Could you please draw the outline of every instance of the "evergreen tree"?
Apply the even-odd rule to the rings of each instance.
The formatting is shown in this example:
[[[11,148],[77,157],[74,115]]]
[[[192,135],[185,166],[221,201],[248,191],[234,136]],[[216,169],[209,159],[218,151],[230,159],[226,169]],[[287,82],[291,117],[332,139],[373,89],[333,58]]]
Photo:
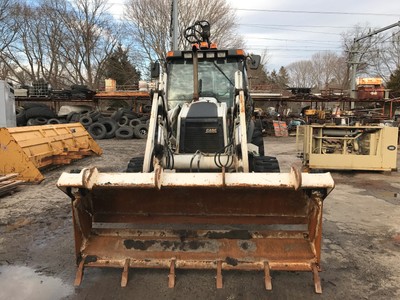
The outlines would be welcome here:
[[[287,71],[284,66],[281,66],[278,73],[278,80],[277,84],[283,89],[287,88],[289,81],[289,76]]]
[[[398,94],[400,93],[400,68],[397,68],[393,74],[391,74],[390,79],[387,84],[387,88],[392,90],[393,93]]]
[[[275,84],[278,82],[278,75],[275,69],[274,68],[269,77],[269,79],[270,83]]]
[[[269,74],[268,79],[268,83],[274,85],[275,88],[280,89],[286,89],[289,81],[289,76],[286,70],[283,66],[281,66],[278,72],[275,69]]]
[[[123,49],[120,44],[116,49],[111,55],[108,59],[105,64],[105,69],[104,76],[107,78],[111,78],[116,80],[116,85],[137,85],[140,78],[140,72],[136,68],[130,61],[127,53],[128,51]]]

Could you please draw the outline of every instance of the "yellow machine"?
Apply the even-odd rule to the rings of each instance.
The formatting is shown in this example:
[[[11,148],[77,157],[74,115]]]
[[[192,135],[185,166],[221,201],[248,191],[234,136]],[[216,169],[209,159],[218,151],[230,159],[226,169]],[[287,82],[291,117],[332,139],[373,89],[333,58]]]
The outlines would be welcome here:
[[[76,160],[91,155],[101,155],[102,150],[80,123],[65,124],[17,127],[11,128],[0,128],[0,175],[4,175],[14,173],[19,173],[17,178],[26,182],[37,183],[41,182],[45,178],[38,169],[53,165],[69,164],[72,160]]]
[[[310,169],[343,170],[359,170],[390,171],[397,168],[397,151],[398,127],[376,126],[347,126],[325,125],[302,125],[298,130],[298,140],[302,141],[302,155],[303,165]]]
[[[209,24],[202,21],[187,29],[185,36],[191,42],[197,42],[191,51],[168,52],[165,75],[154,93],[145,156],[131,160],[127,169],[133,173],[102,173],[95,168],[82,170],[79,174],[62,173],[57,185],[71,198],[75,239],[75,250],[78,267],[75,284],[80,285],[85,267],[113,267],[122,269],[121,287],[127,285],[129,268],[166,268],[169,272],[168,286],[175,287],[175,269],[213,269],[216,273],[216,287],[223,288],[222,272],[228,270],[246,270],[261,271],[265,278],[265,289],[273,289],[269,270],[312,271],[316,293],[322,292],[319,275],[321,250],[323,201],[335,185],[330,174],[306,174],[293,167],[291,173],[280,173],[277,158],[265,156],[261,130],[252,119],[253,105],[247,86],[246,67],[257,68],[259,57],[247,57],[241,49],[218,50],[208,41]],[[154,65],[153,76],[158,77],[158,68]]]

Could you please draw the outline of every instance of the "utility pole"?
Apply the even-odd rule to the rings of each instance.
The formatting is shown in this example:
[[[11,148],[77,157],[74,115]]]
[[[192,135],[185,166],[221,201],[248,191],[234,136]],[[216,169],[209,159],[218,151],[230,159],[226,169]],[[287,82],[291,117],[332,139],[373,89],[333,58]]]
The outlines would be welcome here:
[[[172,28],[172,50],[178,50],[178,31],[179,33],[178,24],[178,0],[173,0],[172,5],[172,19],[171,24]]]
[[[397,26],[400,26],[400,21],[397,22],[382,28],[369,33],[354,40],[354,42],[350,51],[349,59],[350,69],[350,98],[355,99],[357,98],[356,87],[356,81],[357,67],[361,62],[361,58],[365,51],[361,51],[359,42],[364,39],[365,39],[382,32]],[[354,102],[351,102],[351,108],[354,108]]]
[[[357,68],[360,63],[361,59],[361,55],[359,55],[360,51],[359,50],[360,46],[358,41],[354,40],[352,47],[351,45],[351,49],[349,52],[349,60],[348,62],[350,66],[350,75],[349,73],[350,79],[350,97],[351,99],[355,99],[357,98],[356,87],[356,80]],[[351,102],[351,108],[354,108],[354,102]]]

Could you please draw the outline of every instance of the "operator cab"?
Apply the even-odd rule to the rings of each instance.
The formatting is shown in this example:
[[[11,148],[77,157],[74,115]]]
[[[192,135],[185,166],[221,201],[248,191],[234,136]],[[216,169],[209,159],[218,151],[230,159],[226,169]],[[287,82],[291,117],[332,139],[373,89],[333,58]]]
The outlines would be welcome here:
[[[243,50],[222,50],[210,49],[210,50],[191,52],[193,51],[174,51],[168,52],[167,59],[167,72],[168,76],[167,83],[167,90],[168,108],[171,109],[178,105],[189,102],[193,100],[194,87],[193,82],[193,55],[197,55],[198,59],[198,84],[199,100],[203,100],[216,101],[220,103],[226,103],[227,107],[232,107],[235,96],[235,72],[239,70],[243,72],[245,57]]]

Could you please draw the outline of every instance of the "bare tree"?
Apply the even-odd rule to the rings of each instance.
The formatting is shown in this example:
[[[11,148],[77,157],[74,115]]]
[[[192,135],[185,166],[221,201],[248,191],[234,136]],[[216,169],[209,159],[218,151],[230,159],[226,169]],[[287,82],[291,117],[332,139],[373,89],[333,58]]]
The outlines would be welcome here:
[[[18,23],[15,19],[15,3],[11,0],[0,0],[0,53],[2,53],[5,48],[14,40],[16,33],[18,29]]]
[[[128,0],[126,4],[125,18],[128,26],[134,38],[141,46],[148,60],[153,61],[159,59],[165,59],[166,52],[170,49],[171,39],[170,35],[171,13],[171,0]],[[235,33],[235,25],[236,15],[226,0],[181,0],[179,3],[178,15],[179,31],[181,32],[196,21],[201,20],[207,20],[211,25],[211,39],[219,44],[220,47],[228,47],[243,46],[243,40]],[[184,49],[188,45],[181,33],[178,42],[180,49]]]
[[[62,71],[59,53],[62,28],[62,24],[54,15],[52,7],[47,2],[43,2],[40,7],[33,7],[23,4],[16,7],[17,14],[16,19],[19,24],[19,29],[16,36],[16,40],[7,47],[7,51],[4,53],[5,59],[2,61],[7,65],[10,72],[16,80],[23,84],[36,81],[42,79],[54,85],[60,82],[59,78],[62,73]]]
[[[41,0],[39,5],[30,3],[16,5],[16,21],[19,25],[15,41],[7,46],[3,53],[1,62],[5,65],[14,78],[22,84],[43,80],[49,83],[56,88],[61,88],[73,84],[84,84],[92,88],[96,88],[100,85],[100,81],[104,79],[104,63],[119,43],[119,32],[112,17],[107,12],[106,0],[75,0],[71,1],[57,0]]]
[[[338,85],[342,87],[344,77],[345,77],[347,66],[343,57],[339,56],[334,52],[330,51],[325,51],[321,52],[318,52],[313,55],[311,59],[315,81],[315,85],[320,89],[322,89],[331,85]]]
[[[333,75],[334,81],[333,79],[333,84],[335,84],[342,89],[348,89],[349,85],[349,75],[346,56],[344,54],[336,57],[335,64],[334,64],[332,69]]]
[[[386,38],[384,34],[374,35],[368,38],[363,39],[355,43],[356,39],[367,35],[372,32],[373,29],[367,24],[362,25],[358,24],[352,29],[343,33],[342,34],[342,45],[343,49],[348,55],[349,69],[352,62],[356,69],[357,76],[375,76],[383,75],[376,71],[380,69],[381,60],[378,53],[382,53],[382,47]]]
[[[390,75],[394,74],[396,70],[400,68],[400,31],[395,33],[389,33],[389,35],[384,35],[380,38],[380,42],[374,46],[374,50],[375,54],[372,58],[372,69],[375,73],[381,77],[387,82],[389,81]]]
[[[356,43],[355,40],[360,37],[369,35],[373,30],[367,25],[357,25],[352,29],[342,34],[343,40],[343,49],[348,52],[348,61],[356,63],[356,72],[357,76],[377,76],[382,78],[387,82],[390,80],[390,75],[394,73],[396,69],[400,67],[400,35],[399,28],[395,27],[391,30],[385,30],[378,34],[374,34]],[[379,28],[374,28],[375,30]]]
[[[129,0],[126,5],[125,17],[127,21],[128,30],[132,33],[132,36],[137,43],[141,45],[145,55],[150,61],[154,61],[158,59],[165,59],[165,55],[170,42],[169,31],[170,21],[171,3],[167,0]]]
[[[69,76],[74,79],[75,83],[85,84],[90,88],[97,88],[103,75],[105,62],[119,43],[119,33],[111,16],[107,12],[107,0],[75,0],[71,1],[71,5],[65,5],[66,2],[61,0],[52,0],[59,5],[57,10],[58,16],[64,23],[66,34],[61,42],[61,54],[68,63],[69,68],[65,68]]]
[[[289,64],[286,68],[289,74],[289,84],[294,87],[305,87],[312,88],[316,86],[316,81],[312,62],[309,60],[302,60]]]
[[[9,76],[10,70],[7,64],[4,62],[5,58],[4,52],[7,47],[15,40],[16,34],[18,30],[18,22],[16,22],[15,13],[15,3],[11,0],[0,0],[0,78],[5,79]]]

